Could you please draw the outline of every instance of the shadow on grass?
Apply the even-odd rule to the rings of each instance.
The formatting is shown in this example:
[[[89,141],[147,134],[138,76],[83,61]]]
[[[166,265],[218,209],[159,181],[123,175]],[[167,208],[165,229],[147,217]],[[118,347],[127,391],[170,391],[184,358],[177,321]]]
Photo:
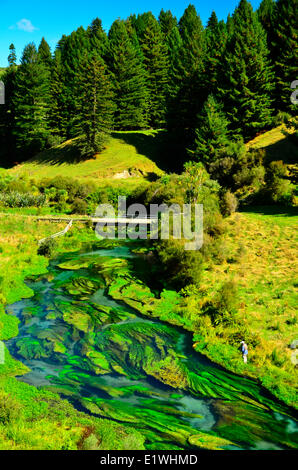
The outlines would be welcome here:
[[[177,172],[181,171],[181,151],[170,134],[165,129],[151,134],[147,134],[140,132],[114,132],[112,136],[123,141],[127,144],[135,147],[138,153],[145,156],[155,163],[161,170],[168,172]]]
[[[29,160],[30,163],[41,164],[61,165],[64,164],[74,164],[82,162],[90,159],[90,156],[82,156],[79,147],[78,143],[72,140],[71,142],[62,144],[61,146],[49,149],[44,151],[37,154]]]
[[[278,205],[265,205],[255,206],[256,205],[252,206],[242,207],[240,211],[238,212],[245,213],[253,213],[262,215],[291,216],[298,216],[298,207],[289,207]]]
[[[275,161],[282,160],[286,164],[293,164],[297,163],[298,151],[298,147],[296,138],[291,135],[285,138],[265,147],[266,153],[266,163],[270,163],[271,161]]]

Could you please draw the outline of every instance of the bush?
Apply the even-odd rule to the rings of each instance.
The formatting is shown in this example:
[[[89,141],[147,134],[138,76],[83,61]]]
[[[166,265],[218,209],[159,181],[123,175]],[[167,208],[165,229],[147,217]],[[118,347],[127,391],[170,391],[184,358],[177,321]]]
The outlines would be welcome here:
[[[229,216],[236,211],[236,210],[238,206],[238,201],[235,195],[228,190],[223,195],[220,202],[221,212],[224,216]]]
[[[4,206],[13,208],[18,207],[34,207],[32,206],[39,207],[46,205],[46,195],[35,195],[31,193],[22,193],[13,191],[15,192],[4,193],[0,193],[0,203]]]
[[[81,215],[87,214],[88,210],[88,203],[82,199],[76,197],[72,205],[71,206],[71,213],[74,214],[83,214]]]
[[[21,407],[19,403],[13,398],[9,396],[9,395],[2,391],[0,391],[0,423],[6,425],[11,423],[16,420],[19,416],[20,415]]]
[[[186,251],[184,246],[185,240],[179,240],[171,239],[169,240],[163,240],[157,244],[156,249],[159,260],[159,267],[162,272],[161,277],[170,285],[179,289],[191,284],[196,284],[199,282],[202,270],[203,262],[203,257],[201,251]]]
[[[235,322],[236,308],[238,299],[237,298],[237,286],[235,281],[229,281],[224,283],[222,287],[212,301],[207,302],[204,308],[204,312],[210,316],[211,320],[214,325],[219,325],[220,323],[224,323],[230,325]]]
[[[57,248],[57,241],[54,239],[50,238],[46,240],[39,246],[38,250],[38,254],[46,257],[51,258],[54,254]]]

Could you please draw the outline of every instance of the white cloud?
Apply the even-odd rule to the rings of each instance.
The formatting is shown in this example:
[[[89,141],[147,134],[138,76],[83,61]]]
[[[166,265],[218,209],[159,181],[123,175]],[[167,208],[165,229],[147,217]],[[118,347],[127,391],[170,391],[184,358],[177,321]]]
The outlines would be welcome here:
[[[21,30],[27,32],[32,32],[38,29],[38,28],[35,27],[30,20],[24,18],[17,22],[15,25],[9,27],[11,28],[8,29],[16,29]]]

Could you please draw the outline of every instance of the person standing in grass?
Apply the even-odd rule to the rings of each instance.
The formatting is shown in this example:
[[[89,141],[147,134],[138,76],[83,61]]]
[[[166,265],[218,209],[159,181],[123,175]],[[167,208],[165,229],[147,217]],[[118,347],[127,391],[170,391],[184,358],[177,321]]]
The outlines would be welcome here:
[[[248,349],[247,344],[243,341],[241,341],[241,347],[242,355],[244,363],[247,363]]]

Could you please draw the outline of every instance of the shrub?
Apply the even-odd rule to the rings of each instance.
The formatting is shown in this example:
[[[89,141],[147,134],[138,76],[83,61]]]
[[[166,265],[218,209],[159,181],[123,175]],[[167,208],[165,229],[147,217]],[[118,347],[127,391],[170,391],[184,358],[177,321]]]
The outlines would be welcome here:
[[[57,241],[54,239],[50,238],[46,240],[39,246],[38,250],[38,254],[49,258],[53,256],[57,248]]]
[[[74,201],[71,206],[71,213],[74,214],[86,214],[88,211],[88,203],[82,199],[78,198],[75,198]]]
[[[20,415],[21,407],[19,403],[13,398],[4,392],[0,390],[0,423],[6,425],[11,423],[16,420],[19,416]]]
[[[46,195],[35,195],[31,193],[22,193],[14,191],[12,192],[4,193],[0,193],[0,204],[4,205],[4,206],[13,208],[16,207],[34,207],[32,206],[39,207],[46,205]]]
[[[228,190],[223,195],[221,199],[220,208],[221,206],[221,211],[224,216],[228,216],[235,212],[238,206],[238,201],[235,195]]]
[[[171,239],[169,240],[164,240],[158,243],[156,247],[157,253],[159,260],[159,266],[162,272],[162,278],[171,285],[179,289],[189,284],[198,284],[202,270],[203,257],[201,251],[186,251],[184,245],[185,240],[179,240]]]

